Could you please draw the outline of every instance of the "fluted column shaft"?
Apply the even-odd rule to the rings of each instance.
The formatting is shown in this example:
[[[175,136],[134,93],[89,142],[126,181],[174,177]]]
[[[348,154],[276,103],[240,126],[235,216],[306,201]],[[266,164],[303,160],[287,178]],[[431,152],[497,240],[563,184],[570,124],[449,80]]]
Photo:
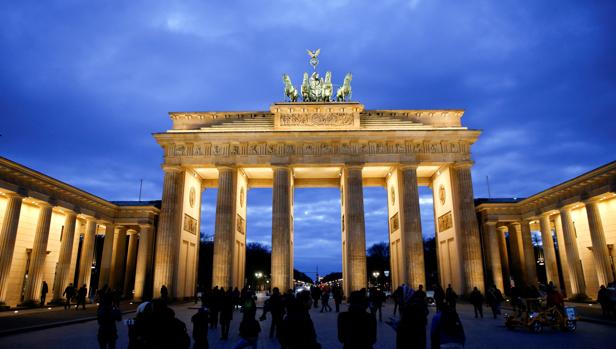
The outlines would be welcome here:
[[[579,296],[583,297],[586,296],[586,288],[582,270],[580,263],[580,260],[574,225],[572,219],[570,209],[561,207],[560,212],[562,220],[562,225],[564,241],[566,246],[567,258],[567,262],[572,292],[572,296]]]
[[[282,292],[292,288],[293,268],[291,238],[291,192],[292,188],[291,183],[291,176],[289,168],[285,167],[275,167],[273,175],[272,204],[272,243],[271,266],[271,277],[272,287],[278,287]]]
[[[605,286],[614,281],[614,278],[611,265],[601,217],[597,201],[586,201],[586,209],[592,245],[592,251],[598,278],[599,285],[605,285]]]
[[[562,220],[560,214],[554,215],[554,222],[555,230],[557,241],[559,257],[563,276],[564,290],[568,298],[572,295],[571,283],[569,275],[569,269],[567,259],[567,252],[562,225]]]
[[[152,269],[153,245],[154,239],[153,235],[154,231],[151,225],[141,225],[140,228],[138,249],[135,276],[134,298],[137,300],[142,300],[144,296],[144,292],[148,275],[151,275]]]
[[[86,230],[84,234],[81,251],[81,257],[79,265],[78,287],[85,284],[88,289],[90,286],[91,269],[94,252],[94,245],[95,241],[96,229],[97,224],[95,220],[87,219],[86,224]]]
[[[25,286],[24,293],[24,301],[38,301],[40,296],[41,286],[43,281],[43,268],[47,251],[48,240],[52,213],[52,206],[47,203],[41,203],[39,206],[39,214],[34,239],[28,272],[28,279]]]
[[[559,280],[556,256],[553,237],[552,236],[552,232],[550,226],[550,220],[549,215],[545,214],[540,217],[540,226],[544,256],[546,272],[547,279],[548,283],[551,282],[558,287],[560,283]]]
[[[113,248],[115,232],[115,226],[110,223],[106,223],[105,228],[105,236],[104,236],[100,270],[98,285],[100,289],[107,284],[109,287],[110,279],[109,280],[112,264],[113,252]]]
[[[409,279],[407,283],[417,290],[419,285],[425,285],[425,274],[424,253],[420,210],[417,177],[417,166],[403,166],[401,169],[402,180],[401,191],[401,208],[403,212],[403,230],[405,245],[405,257],[407,274]]]
[[[502,270],[503,288],[502,290],[509,289],[510,285],[510,271],[509,260],[506,241],[505,235],[506,227],[498,227],[497,230],[497,238],[500,258]]]
[[[224,287],[226,289],[232,286],[234,278],[233,261],[235,242],[236,196],[237,178],[237,170],[229,167],[220,167],[219,172],[216,215],[215,225],[212,286]]]
[[[110,276],[110,281],[109,286],[113,289],[121,289],[123,278],[124,280],[126,249],[126,234],[127,228],[124,226],[119,226],[116,230],[113,247],[112,258],[112,262]]]
[[[362,167],[357,165],[351,165],[346,167],[344,174],[344,184],[346,188],[345,209],[348,230],[346,243],[348,259],[347,257],[348,272],[350,279],[350,291],[355,291],[367,287],[366,251],[364,207],[363,198]]]
[[[462,259],[464,274],[464,291],[468,294],[476,287],[483,290],[484,284],[483,263],[482,259],[481,248],[478,226],[475,209],[471,173],[471,164],[465,163],[452,166],[451,170],[453,189],[454,203],[457,207],[453,208],[458,212],[458,226],[460,230],[458,238],[462,238]]]
[[[526,278],[525,276],[524,259],[524,255],[522,247],[522,243],[520,233],[520,224],[516,222],[512,223],[509,223],[508,226],[510,249],[511,257],[511,271],[516,287],[522,286]]]
[[[499,251],[499,241],[497,235],[501,232],[496,230],[496,222],[488,222],[485,224],[488,244],[489,259],[492,279],[493,284],[500,290],[503,290],[503,276],[501,263],[501,259]]]
[[[65,211],[65,218],[61,244],[59,252],[58,263],[56,268],[56,272],[53,289],[53,300],[61,300],[64,289],[70,282],[70,268],[72,256],[75,230],[76,224],[76,213],[72,211]]]
[[[530,222],[525,220],[521,225],[521,234],[524,253],[525,282],[527,285],[536,286],[538,282],[536,270],[536,263],[534,249],[532,242],[532,234],[530,228]]]
[[[163,285],[167,287],[170,297],[174,297],[174,281],[180,241],[182,213],[181,209],[184,192],[184,172],[176,168],[171,169],[165,169],[163,188],[163,193],[156,245],[154,278],[153,291],[154,297],[160,297],[160,290]]]
[[[7,203],[0,231],[0,303],[4,303],[6,299],[8,276],[12,263],[15,246],[18,225],[22,202],[22,197],[17,194],[7,194]]]
[[[138,237],[137,233],[133,231],[129,236],[129,241],[126,262],[125,275],[123,287],[123,293],[125,297],[131,297],[134,288],[135,274],[135,269],[137,254]]]

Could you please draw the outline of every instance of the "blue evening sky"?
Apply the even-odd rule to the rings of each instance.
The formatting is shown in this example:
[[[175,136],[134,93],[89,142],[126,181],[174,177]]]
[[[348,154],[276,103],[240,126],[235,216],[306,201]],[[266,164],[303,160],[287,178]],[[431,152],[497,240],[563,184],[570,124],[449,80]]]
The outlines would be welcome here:
[[[475,197],[487,197],[486,176],[490,177],[492,197],[524,197],[614,160],[616,93],[616,1],[465,1],[411,0],[352,1],[348,0],[224,1],[4,1],[0,2],[0,154],[109,200],[137,200],[140,179],[144,179],[144,199],[160,199],[162,182],[161,151],[150,134],[171,128],[167,111],[267,110],[270,103],[282,100],[281,74],[288,72],[296,84],[308,66],[305,49],[322,48],[320,70],[332,70],[335,84],[340,82],[347,71],[353,72],[353,97],[371,109],[465,108],[464,125],[484,132],[473,148]],[[333,189],[298,189],[295,197],[296,265],[300,270],[329,272],[341,269],[338,191]],[[249,192],[248,239],[269,244],[271,224],[271,189],[254,189]],[[365,188],[367,244],[386,240],[386,194],[383,188]],[[424,237],[434,235],[431,194],[427,188],[420,188]],[[216,190],[207,190],[204,197],[202,231],[212,234]]]

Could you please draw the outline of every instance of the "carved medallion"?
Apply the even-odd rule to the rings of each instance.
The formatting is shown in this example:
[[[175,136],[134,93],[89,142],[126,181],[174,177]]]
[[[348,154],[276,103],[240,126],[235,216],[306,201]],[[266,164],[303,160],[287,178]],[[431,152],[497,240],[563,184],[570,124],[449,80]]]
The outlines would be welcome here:
[[[243,208],[244,206],[244,204],[245,194],[243,186],[240,190],[240,194],[239,198],[240,202],[240,208]]]
[[[390,190],[391,195],[392,205],[395,205],[396,201],[395,190],[393,186],[392,186]]]
[[[195,188],[193,187],[191,187],[189,193],[189,204],[191,208],[193,208],[195,204],[196,194]]]
[[[439,198],[441,205],[444,205],[446,200],[446,193],[444,185],[441,184],[439,188]]]

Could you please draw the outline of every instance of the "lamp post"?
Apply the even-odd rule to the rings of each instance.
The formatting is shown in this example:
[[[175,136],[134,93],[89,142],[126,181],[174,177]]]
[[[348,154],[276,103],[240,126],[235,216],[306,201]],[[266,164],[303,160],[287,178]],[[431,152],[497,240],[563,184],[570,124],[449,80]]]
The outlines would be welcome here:
[[[263,276],[263,273],[258,271],[257,273],[256,271],[254,275],[257,281],[257,289],[260,290],[261,290],[260,287],[260,280]]]
[[[375,286],[378,286],[378,278],[380,274],[380,272],[378,271],[373,271],[372,276],[374,277],[375,281]]]

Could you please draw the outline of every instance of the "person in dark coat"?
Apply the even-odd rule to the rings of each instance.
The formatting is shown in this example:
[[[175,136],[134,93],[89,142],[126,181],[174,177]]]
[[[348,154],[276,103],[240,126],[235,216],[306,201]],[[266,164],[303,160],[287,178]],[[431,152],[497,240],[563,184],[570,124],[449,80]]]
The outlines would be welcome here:
[[[343,349],[372,349],[377,339],[377,325],[375,317],[367,312],[365,306],[361,292],[356,291],[351,293],[348,311],[340,313],[338,317],[338,340],[343,343]]]
[[[47,281],[43,281],[41,291],[40,306],[44,306],[46,301],[46,297],[48,293],[48,286],[46,282]]]
[[[167,285],[162,285],[160,291],[161,299],[166,302],[168,302],[168,290],[166,286]]]
[[[220,313],[221,335],[221,339],[225,340],[228,339],[229,330],[231,321],[233,317],[233,313],[234,307],[231,288],[225,292],[221,291],[220,300]]]
[[[431,339],[431,349],[439,349],[446,346],[446,345],[451,348],[463,348],[465,343],[465,335],[463,327],[459,317],[455,310],[451,308],[446,304],[444,304],[442,309],[435,314],[432,320],[430,333]]]
[[[442,309],[445,302],[445,292],[441,286],[442,285],[436,285],[434,288],[434,297],[435,303],[437,310],[438,311]]]
[[[194,349],[209,349],[208,338],[208,313],[207,308],[201,307],[196,314],[192,315],[191,321],[193,324],[193,330],[192,337],[194,341]]]
[[[210,316],[210,328],[217,328],[219,319],[219,314],[221,302],[220,291],[225,289],[219,289],[217,285],[211,291],[208,304],[209,304]]]
[[[235,345],[234,349],[240,349],[250,347],[256,349],[258,342],[258,336],[261,331],[260,323],[255,319],[256,312],[248,311],[249,312],[244,312],[242,321],[240,322],[239,331],[240,341]]]
[[[477,287],[474,287],[472,292],[470,293],[469,300],[472,305],[473,305],[475,318],[478,318],[478,314],[483,320],[483,304],[484,298],[482,294],[478,289]]]
[[[370,293],[368,299],[369,306],[371,314],[376,318],[378,312],[379,321],[382,321],[382,305],[385,299],[384,293],[375,287],[370,289]]]
[[[501,303],[504,299],[500,290],[494,285],[488,289],[488,290],[486,294],[486,301],[489,306],[491,309],[493,314],[493,318],[495,319],[498,317],[496,316],[500,314],[500,305]]]
[[[310,293],[312,297],[313,303],[314,308],[318,308],[318,302],[321,297],[321,290],[319,287],[315,286],[311,286]]]
[[[396,349],[412,349],[417,348],[426,349],[426,335],[427,317],[429,313],[426,301],[419,296],[415,297],[411,296],[408,302],[403,303],[400,310],[401,317],[396,330]]]
[[[403,295],[403,286],[401,285],[396,288],[396,289],[392,294],[392,296],[394,303],[393,315],[395,316],[396,315],[396,311],[398,310],[402,303]]]
[[[269,310],[272,316],[272,318],[269,335],[270,338],[274,338],[275,332],[279,330],[283,320],[285,309],[285,307],[282,295],[281,295],[278,287],[274,287],[273,292],[269,299]]]
[[[289,311],[284,320],[278,334],[278,338],[282,349],[320,349],[321,347],[317,340],[317,336],[309,312],[311,305],[311,294],[307,291],[298,292],[296,299],[290,307],[289,305]]]
[[[234,309],[236,309],[240,307],[241,299],[241,294],[240,290],[236,287],[233,289],[232,296],[232,297],[234,305]]]
[[[79,289],[77,292],[76,301],[77,301],[76,308],[74,309],[78,309],[80,305],[82,305],[82,309],[85,310],[86,299],[87,293],[87,289],[86,284],[83,284]]]
[[[66,310],[70,308],[72,299],[75,295],[75,288],[74,288],[72,283],[69,283],[69,284],[65,289],[63,293],[63,296],[65,296],[65,300],[64,309]]]
[[[449,308],[453,309],[455,312],[456,308],[457,296],[450,283],[446,290],[445,295],[445,299]]]
[[[340,310],[340,305],[342,301],[343,297],[343,291],[341,287],[337,285],[333,287],[332,292],[333,297],[335,305],[335,307],[337,314]]]
[[[114,349],[118,337],[117,333],[116,322],[121,321],[121,313],[118,308],[113,307],[111,301],[106,300],[101,303],[97,312],[97,319],[99,326],[97,338],[100,349]]]
[[[601,285],[597,296],[597,301],[600,305],[602,309],[602,316],[608,318],[610,318],[612,314],[612,306],[610,298],[609,290],[604,286],[606,285]]]
[[[330,295],[328,290],[326,289],[322,291],[321,298],[321,304],[322,304],[321,308],[321,312],[325,311],[330,312],[332,311],[331,307],[329,305],[329,299]]]

